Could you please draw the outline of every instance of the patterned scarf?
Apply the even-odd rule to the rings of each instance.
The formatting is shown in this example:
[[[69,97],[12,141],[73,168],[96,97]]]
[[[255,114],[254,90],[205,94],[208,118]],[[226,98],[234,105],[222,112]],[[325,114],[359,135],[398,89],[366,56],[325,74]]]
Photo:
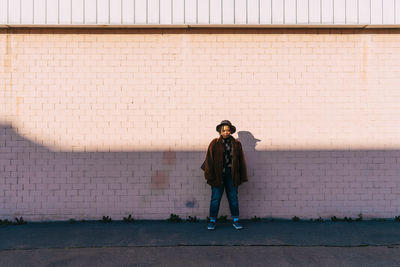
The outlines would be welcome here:
[[[223,137],[222,139],[224,146],[224,156],[223,169],[224,174],[226,169],[227,168],[231,168],[232,166],[232,145],[231,138],[229,137],[225,139]]]

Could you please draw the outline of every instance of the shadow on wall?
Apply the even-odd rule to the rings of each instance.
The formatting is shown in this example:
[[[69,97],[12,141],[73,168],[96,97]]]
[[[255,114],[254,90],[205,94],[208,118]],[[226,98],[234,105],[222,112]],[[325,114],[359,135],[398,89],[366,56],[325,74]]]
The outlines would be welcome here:
[[[202,151],[192,151],[72,152],[54,152],[19,135],[12,126],[2,124],[0,128],[0,218],[19,216],[29,220],[62,220],[72,218],[98,219],[102,216],[111,216],[114,220],[130,214],[139,219],[167,219],[172,212],[181,216],[194,216],[205,218],[208,214],[211,191],[205,180],[200,166],[204,159],[207,147]],[[360,212],[366,217],[392,217],[399,214],[400,200],[400,182],[398,178],[400,171],[400,151],[356,151],[352,150],[328,151],[256,151],[256,143],[260,141],[247,131],[239,131],[238,136],[244,149],[248,167],[249,182],[240,186],[239,191],[240,210],[243,218],[256,217],[273,217],[290,218],[294,216],[309,218],[336,216],[357,216]],[[221,204],[220,215],[229,214],[227,202],[224,198]]]

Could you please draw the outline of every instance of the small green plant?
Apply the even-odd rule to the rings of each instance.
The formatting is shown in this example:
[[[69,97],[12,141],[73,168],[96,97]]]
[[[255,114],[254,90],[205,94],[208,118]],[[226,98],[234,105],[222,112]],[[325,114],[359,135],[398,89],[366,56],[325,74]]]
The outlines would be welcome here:
[[[395,221],[400,222],[400,216],[395,216]]]
[[[262,219],[256,216],[255,215],[252,219],[251,217],[251,221],[256,222],[258,222]]]
[[[3,220],[0,220],[0,225],[11,225],[12,223],[13,222],[7,219]]]
[[[16,216],[15,221],[15,223],[13,224],[20,225],[28,223],[22,219],[24,218],[21,218],[23,217],[18,218]]]
[[[344,220],[346,222],[353,222],[353,219],[350,217],[344,217],[343,221]]]
[[[196,216],[192,217],[193,216],[188,216],[188,219],[187,217],[186,221],[191,222],[199,222],[198,218]]]
[[[174,214],[170,214],[170,218],[167,220],[170,222],[178,222],[178,223],[182,222],[182,220],[179,216],[179,215]]]
[[[87,222],[85,219],[83,219],[81,220],[79,221],[83,223]]]
[[[70,220],[69,218],[69,223],[72,224],[76,223],[76,220],[72,218]]]
[[[103,216],[101,220],[100,221],[100,222],[107,223],[111,223],[112,221],[112,219],[108,216]]]
[[[217,220],[218,222],[223,223],[227,222],[228,220],[226,215],[222,215],[224,216],[220,216]]]
[[[301,221],[300,220],[300,218],[296,216],[294,216],[293,218],[292,216],[292,221],[297,222]]]
[[[123,217],[123,221],[126,222],[134,222],[134,219],[131,215],[130,213],[128,217]]]
[[[359,212],[358,217],[356,220],[357,221],[362,221],[363,220],[363,216],[361,212],[360,214]]]
[[[331,217],[331,221],[338,222],[342,221],[347,222],[362,221],[363,217],[362,219],[362,214],[359,214],[357,219],[354,219],[350,217],[345,216],[344,218],[338,218],[335,216],[333,216]]]
[[[311,219],[308,220],[311,222],[324,222],[324,219],[321,217],[320,217],[316,219],[311,218]]]
[[[375,221],[386,221],[386,219],[384,218],[376,218],[371,220]]]

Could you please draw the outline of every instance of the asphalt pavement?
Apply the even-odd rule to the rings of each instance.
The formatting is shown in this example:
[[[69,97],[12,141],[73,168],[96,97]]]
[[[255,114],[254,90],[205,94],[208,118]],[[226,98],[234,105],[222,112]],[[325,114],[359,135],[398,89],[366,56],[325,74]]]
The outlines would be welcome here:
[[[302,221],[298,222],[279,220],[243,221],[244,230],[236,230],[230,222],[219,223],[214,231],[206,230],[206,221],[173,223],[166,221],[140,221],[128,222],[116,221],[104,223],[98,221],[76,222],[52,222],[30,223],[22,225],[0,225],[0,266],[26,266],[34,262],[36,266],[212,266],[220,266],[225,263],[234,266],[325,266],[387,266],[400,266],[400,222],[392,220],[381,221],[335,222],[329,221],[319,222]]]

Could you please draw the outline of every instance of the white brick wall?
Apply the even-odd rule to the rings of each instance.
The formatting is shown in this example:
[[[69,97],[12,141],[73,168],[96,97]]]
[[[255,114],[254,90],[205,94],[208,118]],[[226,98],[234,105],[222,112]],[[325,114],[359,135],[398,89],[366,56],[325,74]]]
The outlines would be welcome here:
[[[200,167],[210,140],[216,136],[215,125],[227,118],[237,126],[248,162],[249,182],[239,188],[241,217],[300,217],[311,218],[336,216],[393,217],[399,215],[399,151],[398,72],[400,52],[398,30],[191,30],[137,30],[19,29],[0,31],[0,219],[21,216],[28,220],[63,219],[75,218],[97,219],[104,215],[119,219],[130,214],[137,218],[166,219],[171,213],[204,218],[208,215],[210,188],[205,183]],[[227,202],[223,199],[220,215],[229,214]],[[255,147],[255,138],[260,140]]]

